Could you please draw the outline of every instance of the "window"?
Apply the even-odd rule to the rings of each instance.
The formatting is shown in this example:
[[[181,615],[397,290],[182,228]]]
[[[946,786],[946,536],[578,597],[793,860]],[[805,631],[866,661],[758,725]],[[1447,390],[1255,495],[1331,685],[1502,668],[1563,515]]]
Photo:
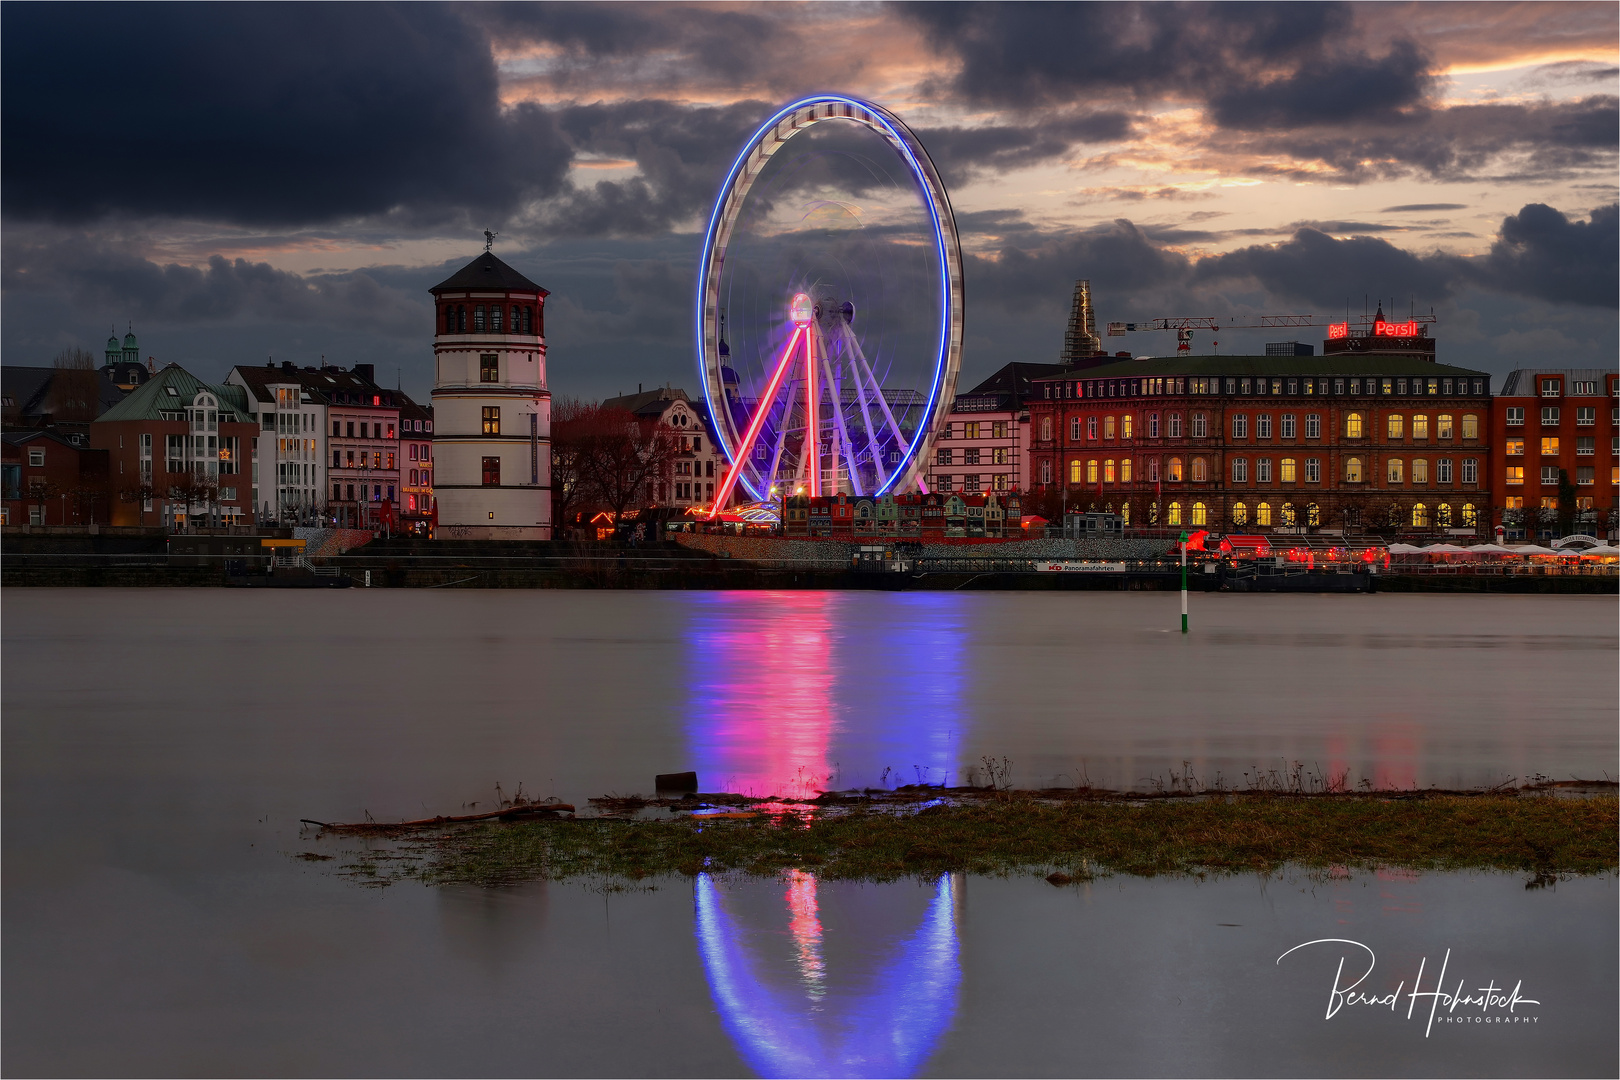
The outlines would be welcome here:
[[[500,486],[500,458],[496,456],[484,456],[482,460],[482,486]]]
[[[1586,407],[1578,407],[1576,410],[1576,426],[1594,426],[1596,422],[1596,408],[1588,406]]]
[[[1345,438],[1364,438],[1364,415],[1358,412],[1351,412],[1346,415],[1345,422]]]
[[[1081,483],[1083,478],[1082,469],[1082,463],[1077,459],[1073,459],[1069,464],[1069,483],[1076,485]]]
[[[1541,396],[1546,397],[1558,397],[1560,393],[1560,384],[1559,380],[1553,379],[1541,380]]]
[[[1255,524],[1259,526],[1269,527],[1272,523],[1272,508],[1268,502],[1259,502],[1256,508]]]
[[[1412,416],[1411,436],[1414,440],[1421,439],[1426,440],[1429,436],[1429,417],[1423,413]]]
[[[1133,418],[1131,414],[1124,414],[1120,419],[1120,437],[1124,440],[1130,440],[1133,436]]]
[[[1040,437],[1042,441],[1050,441],[1052,438],[1053,425],[1051,416],[1043,416],[1041,421],[1040,432]]]
[[[1466,527],[1474,527],[1478,523],[1476,507],[1470,503],[1465,503],[1461,509],[1461,524]]]
[[[1173,501],[1168,504],[1167,524],[1172,525],[1182,525],[1182,506],[1178,501]]]
[[[1387,438],[1391,440],[1398,440],[1403,438],[1404,426],[1404,417],[1399,414],[1390,414],[1387,418]]]
[[[1256,481],[1260,483],[1270,483],[1272,480],[1272,461],[1268,458],[1258,458],[1256,464]]]
[[[1515,486],[1520,486],[1524,484],[1524,466],[1507,466],[1505,470],[1504,482],[1508,485]]]
[[[1307,414],[1305,421],[1305,437],[1309,439],[1317,439],[1321,437],[1321,418],[1320,414]]]
[[[1115,437],[1116,426],[1115,417],[1111,416],[1106,416],[1103,425],[1104,438],[1112,441]]]
[[[1150,438],[1158,438],[1160,434],[1160,420],[1159,413],[1155,412],[1149,414],[1148,421],[1148,433]]]
[[[1556,437],[1543,437],[1541,440],[1541,456],[1557,456],[1560,451],[1559,439]]]
[[[1281,525],[1288,527],[1295,526],[1297,519],[1295,508],[1292,503],[1284,502],[1279,509],[1279,516]]]
[[[1247,458],[1234,458],[1231,463],[1232,483],[1247,483],[1248,465]]]
[[[1119,469],[1120,483],[1125,484],[1131,484],[1133,468],[1132,459],[1126,458],[1119,461]]]
[[[980,424],[977,422],[963,422],[964,439],[978,439],[980,436]]]
[[[351,421],[346,423],[346,438],[355,438],[355,423]],[[362,424],[362,438],[363,436],[364,427]]]
[[[393,441],[396,437],[394,424],[388,424],[386,438]]]
[[[1096,440],[1098,436],[1098,418],[1095,416],[1089,416],[1086,422],[1086,438],[1089,440]]]
[[[1147,481],[1157,483],[1160,478],[1160,460],[1155,457],[1148,459],[1147,464],[1148,472]]]
[[[499,382],[498,354],[481,354],[480,359],[480,382]]]
[[[1560,409],[1556,406],[1546,406],[1541,409],[1541,424],[1544,426],[1558,426],[1560,422]]]
[[[1105,483],[1112,484],[1116,482],[1115,459],[1106,459],[1104,462],[1104,471],[1103,478]]]
[[[1508,426],[1519,426],[1524,424],[1525,420],[1524,407],[1513,406],[1507,408],[1505,421]]]
[[[1182,418],[1180,413],[1170,413],[1168,419],[1168,437],[1173,438],[1180,438],[1182,434]]]
[[[1076,416],[1070,418],[1070,442],[1078,442],[1081,438],[1081,425],[1080,418]]]
[[[1052,462],[1044,460],[1040,464],[1040,482],[1044,485],[1052,483]]]
[[[977,447],[966,447],[963,452],[964,464],[971,465],[980,465],[981,448]]]
[[[1428,484],[1428,459],[1413,459],[1411,466],[1411,482],[1415,484]]]
[[[1190,524],[1196,526],[1203,526],[1208,524],[1207,505],[1201,502],[1192,503]]]
[[[1429,525],[1429,516],[1427,508],[1424,503],[1417,503],[1412,506],[1411,513],[1411,525],[1415,528],[1427,528]]]
[[[1365,480],[1363,459],[1353,456],[1345,459],[1345,481],[1352,483],[1361,483]]]
[[[1393,380],[1386,378],[1381,381],[1380,389],[1383,395],[1389,395],[1393,393]]]
[[[501,306],[497,305],[490,308],[490,329],[492,333],[501,333],[502,329],[502,316],[503,310]]]
[[[1282,414],[1280,428],[1280,438],[1288,440],[1292,440],[1296,438],[1296,418],[1294,414]]]
[[[1207,463],[1205,458],[1201,457],[1194,457],[1191,461],[1190,479],[1194,482],[1202,483],[1207,481]]]
[[[1504,452],[1505,456],[1523,456],[1524,452],[1524,439],[1520,438],[1508,438],[1504,440]]]
[[[1247,437],[1247,416],[1243,414],[1237,414],[1232,417],[1231,425],[1232,435],[1233,439],[1243,439]]]
[[[349,450],[345,452],[346,454],[346,467],[351,468],[355,467],[355,451]]]
[[[1086,469],[1086,482],[1089,484],[1096,484],[1099,478],[1098,467],[1099,464],[1097,459],[1088,459]]]
[[[1461,482],[1467,484],[1472,484],[1477,483],[1478,463],[1478,459],[1472,458],[1467,458],[1462,461],[1461,476]]]
[[[1576,480],[1577,486],[1590,486],[1595,484],[1595,468],[1592,466],[1578,466],[1576,470],[1577,475]]]
[[[1262,414],[1256,417],[1256,437],[1260,439],[1270,439],[1272,436],[1272,417],[1268,414]]]
[[[1435,522],[1437,526],[1444,528],[1452,526],[1453,520],[1452,507],[1447,503],[1441,503],[1436,507],[1435,516]]]
[[[1321,478],[1321,467],[1320,459],[1316,458],[1307,458],[1305,461],[1305,482],[1310,483],[1319,483]]]
[[[1183,478],[1183,463],[1181,458],[1177,457],[1171,457],[1167,464],[1167,474],[1166,479],[1171,482],[1181,482]]]
[[[1207,415],[1202,412],[1194,412],[1191,418],[1191,436],[1195,438],[1204,438],[1207,434]]]
[[[396,456],[394,452],[389,452],[386,456],[387,459],[386,468],[392,471],[396,466]]]
[[[1242,526],[1247,524],[1248,520],[1248,508],[1245,503],[1240,501],[1232,504],[1230,511],[1232,522],[1234,526]]]
[[[29,457],[28,463],[30,467],[43,467],[45,463],[45,451],[41,448],[31,448],[28,453]]]
[[[1453,418],[1451,414],[1440,414],[1436,419],[1436,439],[1448,440],[1453,438]]]
[[[477,333],[485,332],[486,314],[484,306],[480,305],[475,307],[474,312],[473,330]]]
[[[944,466],[948,466],[952,464],[952,450],[949,448],[939,448],[936,452],[936,465]],[[759,456],[764,457],[769,455],[763,446],[759,448],[761,452]]]
[[[1465,414],[1462,418],[1462,428],[1461,435],[1463,439],[1477,439],[1479,436],[1479,431],[1478,416],[1474,414]]]
[[[1293,483],[1297,482],[1297,477],[1296,460],[1292,458],[1283,458],[1280,462],[1280,482],[1285,483]]]
[[[1559,482],[1559,470],[1557,466],[1542,466],[1541,471],[1541,483],[1545,486],[1556,486]]]
[[[1577,456],[1591,456],[1595,455],[1595,438],[1591,436],[1578,436],[1576,442],[1576,452]]]
[[[1387,461],[1386,479],[1389,484],[1399,484],[1403,482],[1404,470],[1403,460],[1398,458],[1392,458]]]
[[[1436,476],[1437,482],[1441,484],[1451,484],[1453,481],[1453,464],[1452,459],[1446,458],[1438,459],[1437,465]]]
[[[486,435],[500,435],[500,406],[484,406],[482,410],[482,433]]]

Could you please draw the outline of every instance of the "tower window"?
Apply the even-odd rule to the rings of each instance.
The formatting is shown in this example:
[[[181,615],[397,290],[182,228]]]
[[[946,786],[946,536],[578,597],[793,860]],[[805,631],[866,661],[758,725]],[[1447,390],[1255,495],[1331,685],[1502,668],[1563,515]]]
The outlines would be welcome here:
[[[490,329],[492,333],[502,333],[502,307],[498,305],[490,307]]]
[[[482,433],[486,435],[500,435],[500,407],[484,406],[482,410]]]
[[[458,305],[456,310],[457,312],[457,331],[463,333],[467,331],[467,313],[464,305]]]
[[[473,330],[476,334],[485,332],[486,322],[486,315],[484,306],[479,305],[474,308],[473,319]]]
[[[498,369],[498,356],[494,354],[483,354],[480,358],[480,382],[499,382]]]
[[[444,331],[448,334],[455,333],[457,328],[456,317],[456,310],[454,306],[446,306],[444,313]]]
[[[496,456],[487,456],[482,458],[482,486],[500,486],[500,458]]]

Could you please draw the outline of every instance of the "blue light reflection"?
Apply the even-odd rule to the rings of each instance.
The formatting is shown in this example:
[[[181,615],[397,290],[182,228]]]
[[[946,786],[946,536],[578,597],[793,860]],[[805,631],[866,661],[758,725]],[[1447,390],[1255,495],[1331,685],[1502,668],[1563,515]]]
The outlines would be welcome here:
[[[747,945],[748,932],[728,909],[721,888],[709,874],[699,874],[695,887],[697,943],[723,1024],[749,1067],[766,1077],[843,1076],[854,1077],[913,1076],[924,1064],[955,1016],[960,975],[958,927],[959,881],[942,875],[917,930],[880,955],[865,978],[840,981],[824,962],[814,875],[796,872],[789,878],[786,896],[790,928],[796,947],[794,985],[779,978],[774,985],[765,972],[786,970],[765,964]],[[855,982],[849,992],[840,992],[842,983]]]

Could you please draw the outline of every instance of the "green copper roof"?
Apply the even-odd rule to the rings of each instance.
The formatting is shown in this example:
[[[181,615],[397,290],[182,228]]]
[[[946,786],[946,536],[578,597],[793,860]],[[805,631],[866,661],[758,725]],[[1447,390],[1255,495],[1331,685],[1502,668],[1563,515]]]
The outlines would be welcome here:
[[[109,422],[167,419],[161,413],[182,410],[192,404],[199,392],[208,391],[220,401],[220,422],[252,423],[255,419],[245,411],[247,406],[245,391],[240,387],[204,383],[177,365],[169,364],[98,418],[95,422]]]

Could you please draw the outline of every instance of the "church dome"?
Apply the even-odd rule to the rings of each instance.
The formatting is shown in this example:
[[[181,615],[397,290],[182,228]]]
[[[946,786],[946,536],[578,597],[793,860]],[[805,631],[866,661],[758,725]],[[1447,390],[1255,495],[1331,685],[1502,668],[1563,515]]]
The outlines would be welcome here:
[[[109,337],[106,348],[110,352],[116,352],[120,351],[120,344],[118,339],[115,335]]]
[[[128,349],[138,349],[138,345],[137,340],[134,334],[130,332],[123,338],[123,348]]]

